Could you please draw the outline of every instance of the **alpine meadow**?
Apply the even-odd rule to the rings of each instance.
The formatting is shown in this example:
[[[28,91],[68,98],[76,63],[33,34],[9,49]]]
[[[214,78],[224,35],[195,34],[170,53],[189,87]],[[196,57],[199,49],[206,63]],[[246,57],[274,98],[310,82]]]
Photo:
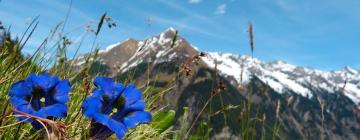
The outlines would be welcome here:
[[[357,36],[360,32],[360,2],[356,0],[302,1],[272,0],[225,0],[221,1],[199,0],[111,0],[107,1],[93,0],[86,1],[74,0],[0,0],[0,140],[31,140],[35,139],[58,140],[109,140],[114,139],[137,140],[300,140],[360,140],[360,73],[359,42]]]

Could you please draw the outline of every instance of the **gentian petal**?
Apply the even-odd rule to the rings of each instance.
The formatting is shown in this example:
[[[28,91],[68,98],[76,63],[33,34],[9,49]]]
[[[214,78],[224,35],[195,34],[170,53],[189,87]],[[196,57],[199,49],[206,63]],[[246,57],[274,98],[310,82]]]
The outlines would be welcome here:
[[[26,96],[30,96],[32,91],[32,87],[31,83],[28,82],[24,80],[22,80],[17,82],[12,85],[10,90],[9,91],[10,96],[16,96],[22,98]]]
[[[100,113],[101,107],[102,107],[102,103],[98,98],[94,97],[89,97],[85,99],[82,105],[83,113],[86,117],[92,118],[94,114]]]
[[[104,114],[98,113],[96,113],[92,115],[94,120],[96,120],[96,122],[101,123],[103,125],[108,126],[109,124],[110,117]]]
[[[124,136],[127,131],[127,130],[126,126],[122,123],[114,120],[113,119],[109,119],[107,125],[105,125],[98,123],[92,123],[92,126],[90,132],[91,138],[96,139],[105,139],[115,133],[118,139],[120,139]]]
[[[58,103],[59,104],[53,104],[53,105],[41,108],[38,112],[44,113],[46,116],[47,117],[51,116],[53,117],[62,118],[66,117],[68,108],[66,105]]]
[[[32,114],[34,114],[34,110],[29,106],[28,102],[27,102],[24,100],[20,98],[15,97],[11,97],[10,100],[10,102],[14,105],[14,109],[17,109],[15,110],[20,111],[26,113],[34,115]],[[31,122],[34,120],[24,116],[19,116],[16,118],[20,121]],[[18,113],[14,113],[17,115],[18,115]]]
[[[102,96],[104,93],[102,90],[98,89],[94,89],[92,92],[92,96],[90,97],[95,97],[101,100],[102,101],[103,101]]]
[[[113,131],[113,133],[114,131],[118,139],[122,139],[127,131],[127,129],[125,125],[119,122],[112,119],[109,120],[109,126],[108,124],[109,129]]]
[[[122,84],[118,84],[114,82],[111,78],[105,77],[96,77],[94,81],[95,86],[99,88],[99,90],[103,91],[103,94],[105,94],[110,98],[108,99],[113,100],[121,94],[122,90],[123,92],[124,86]]]
[[[56,85],[55,89],[55,93],[54,96],[53,96],[55,100],[61,103],[65,103],[69,100],[69,96],[68,95],[71,90],[71,88],[70,84],[68,80],[62,80]]]
[[[137,111],[132,113],[131,113],[125,117],[124,116],[123,123],[129,128],[133,128],[137,125],[141,123],[144,123],[151,122],[152,118],[151,114],[149,112],[141,111]]]
[[[125,86],[119,83],[115,83],[113,86],[115,93],[114,92],[115,96],[117,96],[122,93],[125,88]]]
[[[57,76],[51,77],[51,75],[47,73],[42,73],[44,74],[37,75],[33,73],[31,74],[30,74],[28,79],[32,82],[34,86],[38,86],[43,90],[46,92],[47,92],[54,86],[59,82],[59,80]]]
[[[18,111],[32,115],[42,118],[46,118],[46,114],[45,114],[42,112],[35,111],[30,105],[20,105],[15,108]],[[20,121],[25,120],[25,122],[33,122],[33,119],[23,116],[21,117],[17,117],[18,121],[19,119]],[[19,113],[14,113],[17,114]]]
[[[26,101],[21,98],[19,98],[15,96],[13,97],[10,98],[11,105],[12,103],[15,108],[18,106],[27,105],[30,103]]]
[[[34,98],[36,97],[32,98],[30,103],[33,109],[36,110],[40,110],[42,106],[41,107],[41,103],[40,98]]]
[[[137,111],[143,111],[144,110],[146,105],[144,101],[140,100],[137,101],[130,105],[126,108],[127,110],[128,111],[132,111],[130,112]]]
[[[111,78],[103,77],[96,77],[94,81],[95,86],[98,87],[105,92],[112,92],[113,90],[113,80]]]
[[[127,85],[125,90],[122,96],[126,99],[126,104],[131,104],[137,101],[137,100],[141,100],[142,96],[142,94],[136,87],[131,84]]]

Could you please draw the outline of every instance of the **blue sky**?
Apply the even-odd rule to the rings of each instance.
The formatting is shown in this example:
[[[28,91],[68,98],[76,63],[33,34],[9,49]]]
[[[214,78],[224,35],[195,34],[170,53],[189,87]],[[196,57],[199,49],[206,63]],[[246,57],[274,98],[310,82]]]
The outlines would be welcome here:
[[[170,27],[174,27],[180,30],[180,34],[192,44],[204,51],[213,51],[228,52],[240,54],[250,54],[248,33],[246,32],[248,21],[254,23],[255,41],[255,51],[254,56],[264,61],[284,60],[291,64],[330,70],[341,69],[345,66],[350,66],[356,69],[360,69],[360,0],[354,0],[237,0],[104,0],[74,0],[70,17],[65,29],[67,31],[71,31],[70,38],[77,40],[83,33],[84,29],[78,27],[96,21],[106,11],[118,24],[117,28],[103,30],[97,40],[102,48],[130,37],[137,39],[143,39],[157,34]],[[25,51],[30,52],[39,45],[52,28],[65,18],[71,0],[1,0],[0,5],[0,18],[7,26],[11,25],[13,33],[19,35],[25,30],[28,20],[40,14],[40,22],[39,27],[29,43]],[[82,54],[88,52],[90,48],[90,38],[81,49]],[[150,15],[154,21],[151,28],[147,28],[147,19]]]

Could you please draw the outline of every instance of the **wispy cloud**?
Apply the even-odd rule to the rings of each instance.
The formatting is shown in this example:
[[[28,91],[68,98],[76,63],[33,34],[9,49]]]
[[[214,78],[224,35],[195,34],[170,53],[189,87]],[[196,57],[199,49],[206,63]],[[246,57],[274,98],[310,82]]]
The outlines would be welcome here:
[[[165,25],[170,26],[168,25],[175,26],[177,28],[183,29],[198,33],[209,36],[215,37],[219,36],[217,34],[209,32],[201,28],[195,26],[191,26],[187,24],[184,22],[179,21],[175,20],[168,19],[160,17],[154,17],[154,20],[159,23]]]
[[[189,3],[194,4],[200,3],[202,0],[189,0]]]
[[[203,21],[201,22],[212,23],[214,22],[205,16],[199,14],[191,10],[169,0],[157,0],[161,3],[176,10],[181,12],[185,14],[190,17],[201,20]]]
[[[162,22],[166,25],[173,25],[178,27],[184,29],[204,35],[227,41],[228,42],[236,42],[230,37],[225,35],[221,35],[220,31],[228,30],[229,31],[229,27],[227,26],[219,26],[219,22],[215,20],[212,19],[211,16],[206,16],[195,11],[180,4],[170,0],[159,0],[157,1],[177,11],[186,15],[186,18],[183,20],[176,20],[172,19],[173,21],[168,20],[170,19],[164,19],[160,22]],[[224,2],[225,7],[220,5],[222,7],[224,7],[224,11],[225,13],[227,3],[226,5]],[[200,22],[200,26],[199,24],[194,24],[194,22]],[[203,28],[206,27],[210,27],[211,29],[207,28]],[[232,28],[230,30],[231,31],[234,29]],[[156,22],[156,17],[155,20]]]
[[[284,9],[284,10],[289,12],[290,11],[293,9],[293,6],[286,1],[282,0],[276,0],[276,3],[280,8]]]
[[[227,4],[226,6],[226,4],[223,4],[219,5],[216,9],[215,14],[217,14],[222,15],[226,13]]]

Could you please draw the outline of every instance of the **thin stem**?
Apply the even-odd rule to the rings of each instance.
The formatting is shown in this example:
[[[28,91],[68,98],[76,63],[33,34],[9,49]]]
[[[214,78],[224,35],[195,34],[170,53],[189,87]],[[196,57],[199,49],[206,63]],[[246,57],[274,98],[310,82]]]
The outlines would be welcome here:
[[[197,121],[200,117],[202,113],[205,109],[212,99],[216,94],[212,94],[205,104],[204,106],[197,116],[188,130],[183,138],[184,140],[187,139],[188,136],[192,129],[195,125]]]

